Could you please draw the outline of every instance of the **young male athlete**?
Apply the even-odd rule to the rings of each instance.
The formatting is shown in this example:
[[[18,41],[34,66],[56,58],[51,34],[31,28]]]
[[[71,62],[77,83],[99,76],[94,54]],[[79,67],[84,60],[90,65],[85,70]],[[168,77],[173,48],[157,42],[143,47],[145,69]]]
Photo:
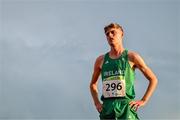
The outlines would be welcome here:
[[[92,79],[90,85],[90,89],[94,103],[98,112],[100,113],[100,119],[128,119],[132,120],[135,119],[139,119],[137,114],[136,111],[137,111],[139,107],[143,106],[147,103],[155,89],[157,85],[157,79],[155,75],[151,70],[145,63],[141,56],[137,53],[132,51],[129,51],[123,47],[122,41],[123,39],[123,33],[124,35],[123,29],[119,24],[115,23],[111,23],[104,28],[105,34],[107,38],[108,43],[110,46],[110,51],[108,52],[104,55],[100,55],[96,60],[94,67],[94,71],[92,77]],[[141,100],[134,100],[135,96],[134,86],[135,74],[135,70],[136,68],[140,70],[142,72],[149,82],[148,88],[147,89],[144,95]],[[103,101],[103,105],[100,101],[98,97],[97,81],[100,74],[101,73],[103,89],[101,99]]]

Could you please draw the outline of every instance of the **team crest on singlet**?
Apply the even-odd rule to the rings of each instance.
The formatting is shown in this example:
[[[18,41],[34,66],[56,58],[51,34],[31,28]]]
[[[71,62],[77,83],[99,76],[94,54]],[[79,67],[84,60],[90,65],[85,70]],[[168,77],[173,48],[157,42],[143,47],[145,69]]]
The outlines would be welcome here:
[[[126,89],[125,78],[124,76],[111,76],[113,77],[109,77],[104,80],[103,81],[103,95],[105,98],[116,97],[125,97],[126,93]]]

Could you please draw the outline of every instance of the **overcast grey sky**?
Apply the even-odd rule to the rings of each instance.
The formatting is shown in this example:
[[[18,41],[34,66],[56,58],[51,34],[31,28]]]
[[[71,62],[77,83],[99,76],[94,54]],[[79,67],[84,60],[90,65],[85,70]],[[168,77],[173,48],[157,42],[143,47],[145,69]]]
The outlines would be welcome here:
[[[150,66],[156,74],[159,80],[159,84],[156,91],[147,105],[143,108],[139,109],[138,113],[141,119],[180,119],[180,63],[179,35],[180,21],[180,2],[177,0],[144,0],[146,1],[138,0],[96,0],[44,0],[1,0],[0,13],[0,34],[1,32],[0,41],[0,118],[3,119],[7,118],[12,119],[68,119],[98,119],[98,114],[93,104],[89,89],[89,83],[91,79],[94,61],[98,55],[106,53],[109,49],[103,30],[104,26],[112,22],[116,22],[122,25],[125,31],[124,44],[125,48],[138,52],[144,58],[146,63]],[[141,99],[144,93],[148,83],[139,70],[136,70],[136,99]],[[98,86],[101,87],[101,82]]]

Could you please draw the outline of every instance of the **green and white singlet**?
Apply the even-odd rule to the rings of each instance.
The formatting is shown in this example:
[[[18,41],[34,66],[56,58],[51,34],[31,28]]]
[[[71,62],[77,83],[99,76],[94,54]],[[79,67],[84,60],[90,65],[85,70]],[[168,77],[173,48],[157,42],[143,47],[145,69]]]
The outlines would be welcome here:
[[[106,53],[104,57],[104,61],[102,67],[101,73],[103,89],[101,100],[103,101],[103,109],[100,113],[100,119],[139,119],[137,115],[136,111],[130,108],[129,103],[129,102],[135,98],[134,82],[135,78],[135,73],[133,69],[131,67],[128,61],[128,50],[125,49],[122,53],[120,57],[116,59],[113,59],[109,57],[109,53]]]

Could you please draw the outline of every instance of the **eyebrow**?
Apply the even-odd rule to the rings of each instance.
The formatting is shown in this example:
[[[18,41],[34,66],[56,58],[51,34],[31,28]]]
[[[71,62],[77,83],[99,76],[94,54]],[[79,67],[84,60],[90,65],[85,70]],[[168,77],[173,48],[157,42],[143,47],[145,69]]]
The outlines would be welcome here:
[[[108,31],[104,34],[107,34],[112,31],[116,31],[115,30],[111,30],[109,31]]]

